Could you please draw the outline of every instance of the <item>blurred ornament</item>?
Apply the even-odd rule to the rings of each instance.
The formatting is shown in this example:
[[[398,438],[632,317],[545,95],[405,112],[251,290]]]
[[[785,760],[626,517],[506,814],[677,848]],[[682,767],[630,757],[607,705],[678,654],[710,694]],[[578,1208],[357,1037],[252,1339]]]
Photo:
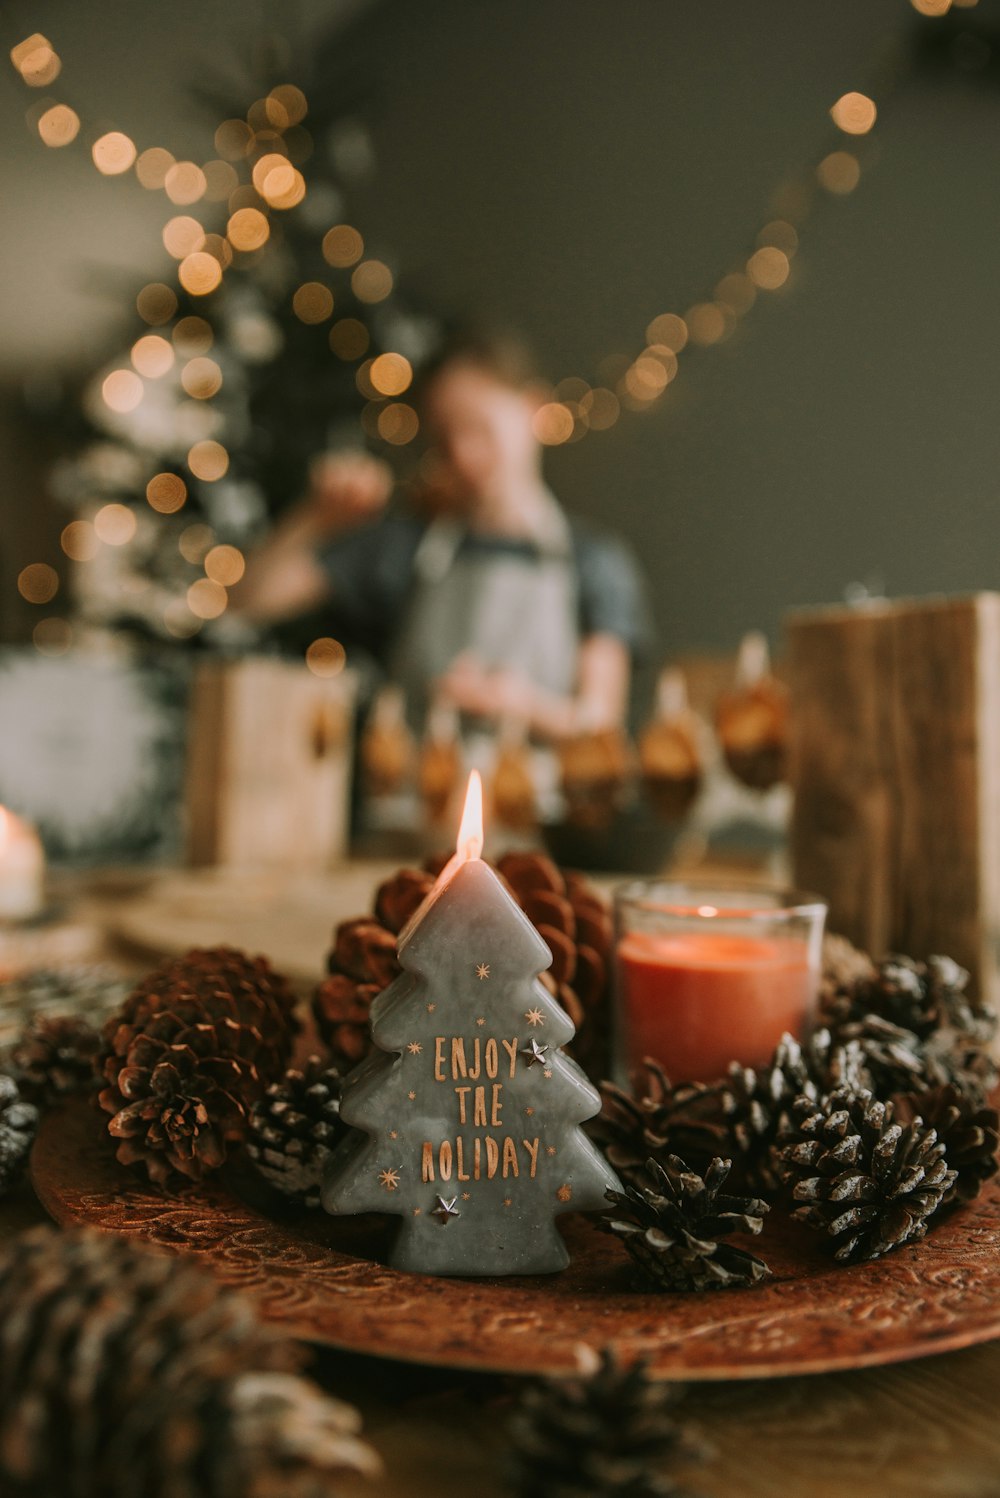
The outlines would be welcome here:
[[[428,714],[425,739],[421,751],[418,775],[419,791],[431,824],[438,824],[444,820],[463,780],[464,759],[459,730],[459,716],[456,709],[442,704],[435,704]]]
[[[720,696],[716,711],[716,728],[727,764],[735,777],[753,790],[766,791],[785,780],[789,734],[789,695],[787,687],[771,674],[768,642],[762,633],[754,631],[744,636],[738,654],[734,688]]]
[[[506,719],[500,727],[497,758],[491,781],[491,792],[493,812],[498,823],[509,829],[528,830],[537,824],[537,803],[530,749],[527,742],[526,726],[521,721]]]
[[[596,731],[585,731],[562,741],[558,747],[562,789],[566,802],[566,820],[577,828],[600,829],[608,826],[623,803],[634,765],[632,746],[622,729],[610,728]]]
[[[380,691],[373,706],[361,743],[361,762],[366,788],[373,796],[387,796],[397,793],[404,787],[412,770],[415,754],[413,738],[406,723],[404,694],[398,686],[387,686]]]
[[[638,748],[643,783],[653,805],[667,821],[679,821],[684,817],[697,797],[703,778],[702,754],[699,743],[701,724],[689,706],[686,679],[680,668],[673,667],[662,671],[658,684],[655,715],[640,737]]]

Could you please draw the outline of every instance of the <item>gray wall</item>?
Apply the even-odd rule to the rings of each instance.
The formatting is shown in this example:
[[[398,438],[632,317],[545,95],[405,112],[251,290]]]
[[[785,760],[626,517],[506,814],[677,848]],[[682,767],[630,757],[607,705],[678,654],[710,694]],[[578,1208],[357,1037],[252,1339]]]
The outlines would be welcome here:
[[[881,575],[892,594],[998,586],[994,541],[1000,426],[995,414],[1000,224],[1000,87],[958,72],[905,88],[884,108],[861,183],[851,198],[821,202],[805,227],[789,285],[762,299],[726,345],[684,358],[680,379],[654,411],[550,456],[550,479],[568,506],[620,527],[642,551],[667,645],[725,647],[753,624],[775,631],[786,606],[837,599],[850,581]],[[850,0],[804,5],[782,0],[468,0],[409,0],[368,9],[368,44],[383,87],[375,134],[381,171],[354,195],[350,212],[414,288],[435,303],[511,318],[534,334],[549,373],[593,375],[606,354],[638,350],[650,315],[690,305],[750,251],[774,184],[812,158],[828,137],[827,107],[843,90],[864,85],[884,43],[919,24],[907,0]],[[8,332],[4,360],[8,378],[36,362],[79,365],[94,341],[112,334],[118,299],[96,300],[79,287],[82,262],[157,270],[162,201],[86,170],[77,155],[44,151],[24,130],[25,92],[11,73],[2,83],[0,122],[13,153],[0,171],[9,228],[0,266]],[[5,46],[28,28],[47,32],[66,59],[65,96],[150,143],[192,140],[183,91],[199,59],[239,41],[279,8],[186,0],[169,5],[35,0],[6,6]],[[280,8],[301,44],[345,7],[315,3]],[[981,0],[969,23],[1000,22],[1000,4]]]

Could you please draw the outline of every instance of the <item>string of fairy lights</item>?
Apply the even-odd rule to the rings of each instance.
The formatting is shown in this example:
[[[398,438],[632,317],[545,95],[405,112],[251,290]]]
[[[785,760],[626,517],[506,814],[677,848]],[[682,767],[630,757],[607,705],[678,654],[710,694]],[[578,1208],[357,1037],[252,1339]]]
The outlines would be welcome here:
[[[313,146],[306,124],[309,104],[301,88],[285,82],[252,103],[244,118],[225,118],[214,132],[215,156],[206,161],[179,160],[162,145],[140,148],[123,130],[107,130],[90,139],[89,158],[102,176],[134,179],[144,190],[163,193],[172,211],[162,228],[162,244],[174,262],[177,285],[192,298],[210,298],[227,276],[266,251],[280,217],[302,205],[309,189],[303,168]],[[638,353],[611,355],[598,366],[597,379],[561,378],[535,416],[536,436],[546,446],[560,446],[615,427],[623,411],[649,412],[662,401],[690,350],[713,348],[727,341],[757,302],[785,288],[817,187],[829,199],[845,198],[856,189],[862,174],[861,148],[877,122],[878,105],[870,92],[847,91],[828,110],[836,138],[800,178],[779,190],[747,253],[716,282],[709,294],[682,311],[666,310],[651,317]],[[180,316],[177,290],[167,279],[146,284],[135,301],[144,327],[123,363],[102,378],[99,397],[109,411],[123,416],[140,408],[152,384],[174,372],[191,404],[207,411],[223,387],[223,370],[211,352],[215,334],[208,316]],[[356,366],[355,381],[364,401],[360,419],[366,436],[402,449],[419,436],[418,412],[404,399],[414,379],[414,364],[400,351],[369,356],[369,331],[359,317],[335,316],[338,296],[326,281],[308,280],[291,292],[291,310],[300,322],[324,332],[333,357]],[[238,546],[216,543],[209,526],[192,525],[180,536],[181,553],[202,567],[168,629],[179,636],[225,613],[229,590],[242,576],[246,562]],[[322,255],[332,274],[346,275],[356,301],[375,306],[393,293],[394,275],[386,262],[366,255],[364,234],[352,224],[338,221],[322,236]],[[127,547],[137,533],[136,513],[126,504],[110,502],[88,520],[73,520],[62,530],[61,549],[74,562],[93,561],[101,547]],[[28,110],[28,123],[46,147],[64,150],[88,138],[79,114],[69,103],[44,93]],[[48,92],[62,75],[62,60],[48,39],[37,32],[10,49],[11,62],[27,88]],[[230,453],[222,441],[194,419],[183,466],[195,479],[211,485],[229,471]],[[189,488],[179,473],[165,470],[151,477],[144,493],[151,512],[175,516],[185,505]],[[59,574],[48,562],[34,562],[22,569],[17,586],[26,602],[46,607],[59,590]],[[44,653],[61,653],[68,645],[70,627],[65,620],[49,618],[35,626],[35,645]],[[343,662],[337,641],[316,641],[308,663],[321,675],[333,675]],[[908,0],[926,18],[975,7],[977,0]]]

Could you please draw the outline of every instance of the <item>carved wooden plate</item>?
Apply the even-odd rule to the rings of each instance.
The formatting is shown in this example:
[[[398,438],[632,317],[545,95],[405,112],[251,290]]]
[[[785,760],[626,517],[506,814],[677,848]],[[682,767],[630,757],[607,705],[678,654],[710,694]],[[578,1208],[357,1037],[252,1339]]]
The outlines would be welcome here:
[[[873,1264],[834,1268],[811,1235],[790,1221],[769,1221],[762,1240],[752,1240],[775,1271],[773,1279],[754,1289],[693,1295],[640,1295],[629,1290],[628,1261],[619,1243],[579,1217],[562,1219],[573,1259],[570,1269],[551,1277],[465,1281],[396,1272],[377,1260],[386,1231],[366,1220],[335,1220],[318,1213],[278,1218],[247,1198],[248,1182],[233,1175],[169,1197],[132,1177],[117,1163],[101,1115],[78,1101],[46,1117],[35,1145],[31,1175],[40,1200],[56,1221],[138,1236],[156,1247],[199,1257],[226,1283],[253,1294],[266,1317],[296,1336],[346,1350],[425,1364],[491,1372],[560,1372],[574,1367],[577,1344],[614,1345],[623,1356],[644,1356],[655,1376],[670,1380],[756,1378],[871,1366],[951,1350],[1000,1336],[1000,1186],[992,1182],[978,1201],[947,1218],[921,1243]]]

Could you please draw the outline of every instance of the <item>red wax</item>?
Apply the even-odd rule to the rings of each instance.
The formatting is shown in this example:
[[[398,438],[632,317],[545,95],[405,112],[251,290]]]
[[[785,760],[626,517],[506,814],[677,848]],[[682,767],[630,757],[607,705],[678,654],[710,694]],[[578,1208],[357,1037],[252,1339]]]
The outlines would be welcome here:
[[[669,935],[635,932],[625,935],[617,947],[629,1069],[650,1055],[661,1063],[673,1080],[711,1080],[723,1074],[732,1059],[753,1067],[765,1063],[785,1030],[801,1037],[814,1002],[817,974],[809,965],[806,941],[709,932]]]

